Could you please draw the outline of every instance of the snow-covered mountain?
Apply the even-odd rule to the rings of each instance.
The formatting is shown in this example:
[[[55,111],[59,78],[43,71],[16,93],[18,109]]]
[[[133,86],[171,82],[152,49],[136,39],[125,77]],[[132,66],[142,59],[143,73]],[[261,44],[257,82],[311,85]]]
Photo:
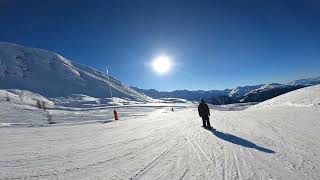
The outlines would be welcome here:
[[[258,89],[264,86],[262,83],[261,85],[247,86],[239,86],[230,90],[228,94],[228,96],[234,98],[234,99],[238,99],[249,93],[254,90]]]
[[[215,104],[220,104],[224,102],[229,104],[230,103],[234,103],[238,102],[237,100],[230,98],[228,94],[230,91],[229,89],[223,90],[213,90],[209,91],[199,90],[195,91],[183,90],[177,90],[169,92],[170,91],[158,91],[154,89],[142,89],[135,87],[130,87],[133,89],[144,94],[153,98],[176,98],[185,99],[191,101],[198,101],[202,98],[208,99],[210,103]]]
[[[311,78],[301,79],[293,81],[288,84],[292,85],[313,85],[320,84],[320,75],[319,77]]]
[[[70,96],[73,94],[83,94],[94,97],[110,97],[109,90],[109,82],[105,74],[90,67],[73,62],[58,54],[41,49],[31,48],[11,43],[2,43],[0,45],[0,89],[20,89],[27,90],[38,93],[47,97],[53,97]],[[133,100],[146,101],[151,100],[151,98],[130,88],[118,80],[113,77],[110,77],[110,84],[114,96],[119,97],[128,98]]]
[[[261,102],[266,100],[291,91],[305,87],[313,85],[320,84],[320,77],[315,77],[317,78],[312,78],[296,80],[286,84],[274,83],[256,85],[248,86],[239,86],[233,89],[217,90],[204,91],[202,90],[195,91],[181,90],[177,90],[170,92],[167,91],[165,92],[158,91],[154,89],[140,89],[136,87],[131,87],[139,92],[143,93],[151,97],[156,98],[163,98],[167,97],[176,98],[181,98],[193,101],[198,101],[202,98],[206,99],[208,103],[215,104],[225,104],[245,102]]]
[[[241,98],[240,102],[261,102],[272,98],[286,93],[291,91],[305,87],[309,86],[307,85],[290,85],[273,83],[272,84],[268,84],[258,89],[256,89],[246,94]]]

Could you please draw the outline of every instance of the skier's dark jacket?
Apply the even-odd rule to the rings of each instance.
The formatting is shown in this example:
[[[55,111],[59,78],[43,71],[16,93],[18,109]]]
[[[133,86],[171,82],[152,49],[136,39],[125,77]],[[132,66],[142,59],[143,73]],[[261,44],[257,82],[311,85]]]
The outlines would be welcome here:
[[[206,117],[210,116],[210,111],[207,104],[202,100],[198,107],[199,116],[202,117]]]

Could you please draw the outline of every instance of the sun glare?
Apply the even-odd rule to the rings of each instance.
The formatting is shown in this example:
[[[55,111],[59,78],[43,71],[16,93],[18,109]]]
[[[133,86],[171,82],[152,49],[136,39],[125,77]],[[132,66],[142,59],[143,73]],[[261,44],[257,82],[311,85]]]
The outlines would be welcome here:
[[[160,56],[159,56],[154,59],[152,63],[152,68],[158,73],[162,75],[162,74],[166,74],[169,70],[170,72],[171,66],[172,68],[172,63],[169,57],[164,55]]]

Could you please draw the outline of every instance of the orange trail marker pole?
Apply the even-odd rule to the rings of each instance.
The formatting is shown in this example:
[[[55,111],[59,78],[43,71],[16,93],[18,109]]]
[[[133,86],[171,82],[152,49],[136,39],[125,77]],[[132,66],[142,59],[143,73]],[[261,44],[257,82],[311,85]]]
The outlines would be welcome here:
[[[114,109],[114,118],[115,120],[119,120],[117,111]]]

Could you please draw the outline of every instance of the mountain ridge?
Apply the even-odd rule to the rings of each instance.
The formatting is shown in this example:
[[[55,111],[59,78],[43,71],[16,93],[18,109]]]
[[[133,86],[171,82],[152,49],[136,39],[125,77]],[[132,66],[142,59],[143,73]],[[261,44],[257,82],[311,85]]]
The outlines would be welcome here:
[[[48,97],[56,97],[69,96],[73,94],[84,94],[96,97],[110,97],[109,86],[111,87],[114,96],[127,98],[135,100],[144,101],[152,100],[153,99],[132,89],[115,78],[111,76],[109,80],[104,73],[90,67],[72,61],[56,53],[48,51],[43,49],[26,47],[15,43],[0,42],[0,88],[5,89],[17,89],[28,90],[42,95]]]
[[[253,102],[261,102],[266,100],[288,92],[308,86],[320,84],[320,76],[312,78],[307,78],[295,80],[285,84],[277,83],[270,83],[255,85],[238,86],[234,88],[230,89],[218,90],[207,90],[209,91],[201,90],[197,90],[193,91],[187,90],[161,91],[154,89],[141,89],[137,87],[130,87],[137,91],[145,94],[151,97],[156,98],[173,97],[178,98],[182,98],[188,100],[194,101],[198,101],[202,98],[206,99],[207,102],[214,104],[228,104],[232,103]]]

